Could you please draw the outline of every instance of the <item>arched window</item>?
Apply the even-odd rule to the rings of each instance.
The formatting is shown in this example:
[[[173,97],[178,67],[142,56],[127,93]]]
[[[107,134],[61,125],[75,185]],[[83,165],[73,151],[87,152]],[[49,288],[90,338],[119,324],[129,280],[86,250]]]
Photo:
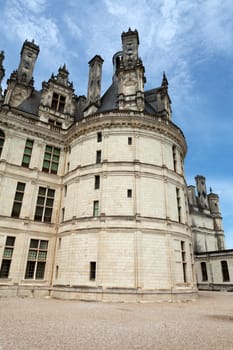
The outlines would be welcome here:
[[[223,282],[227,282],[231,280],[230,279],[229,274],[227,261],[221,261],[221,265],[223,280]]]
[[[0,129],[0,157],[2,152],[2,151],[5,139],[5,135],[3,131]]]
[[[201,262],[201,267],[202,277],[202,281],[208,281],[208,276],[207,271],[206,262]]]

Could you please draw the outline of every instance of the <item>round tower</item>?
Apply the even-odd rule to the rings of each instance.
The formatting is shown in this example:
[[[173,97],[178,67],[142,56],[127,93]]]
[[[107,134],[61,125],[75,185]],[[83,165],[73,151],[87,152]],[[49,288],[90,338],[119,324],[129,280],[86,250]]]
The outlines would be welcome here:
[[[68,166],[64,175],[63,220],[59,230],[58,247],[55,261],[56,271],[53,283],[53,296],[108,301],[145,301],[191,299],[196,296],[196,285],[193,269],[193,261],[191,233],[188,223],[188,213],[183,163],[187,148],[183,133],[170,119],[157,113],[156,106],[157,96],[164,88],[144,91],[144,68],[137,52],[139,42],[137,32],[130,31],[122,35],[123,45],[123,55],[117,55],[117,64],[114,72],[118,77],[100,100],[100,107],[96,112],[85,117],[69,131],[67,159]],[[139,96],[134,87],[140,86]]]

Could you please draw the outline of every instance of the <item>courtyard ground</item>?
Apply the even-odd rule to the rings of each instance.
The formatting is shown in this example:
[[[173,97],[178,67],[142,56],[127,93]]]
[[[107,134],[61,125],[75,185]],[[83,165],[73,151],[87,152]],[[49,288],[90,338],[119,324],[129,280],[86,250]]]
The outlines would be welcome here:
[[[77,350],[129,350],[134,349],[149,350],[233,350],[233,293],[225,292],[200,292],[198,300],[193,302],[141,304],[69,301],[50,299],[18,298],[0,298],[0,350],[48,350],[52,349]]]

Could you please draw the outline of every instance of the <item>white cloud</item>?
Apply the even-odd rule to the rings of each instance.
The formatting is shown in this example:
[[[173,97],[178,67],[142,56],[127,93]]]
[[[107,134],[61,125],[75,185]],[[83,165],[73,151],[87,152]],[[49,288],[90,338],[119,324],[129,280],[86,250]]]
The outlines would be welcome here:
[[[24,1],[8,0],[5,7],[4,11],[2,15],[2,22],[1,27],[4,31],[7,37],[12,40],[17,37],[21,40],[19,41],[24,41],[26,38],[30,40],[35,39],[37,43],[46,47],[61,47],[61,43],[59,37],[59,29],[53,19],[45,17],[41,12],[43,9],[46,1],[40,0],[27,0],[25,3]]]
[[[79,27],[70,16],[66,15],[65,15],[63,19],[63,20],[67,27],[69,31],[69,34],[75,38],[82,38],[83,35],[81,29]]]
[[[43,11],[46,6],[46,0],[19,0],[20,6],[23,6],[34,13],[37,14]]]

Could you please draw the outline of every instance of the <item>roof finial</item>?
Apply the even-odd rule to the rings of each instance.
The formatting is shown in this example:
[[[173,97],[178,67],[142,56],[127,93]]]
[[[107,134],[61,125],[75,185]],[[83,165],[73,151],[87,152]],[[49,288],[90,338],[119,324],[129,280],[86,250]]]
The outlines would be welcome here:
[[[163,72],[162,86],[164,87],[168,87],[168,82],[165,72]]]

